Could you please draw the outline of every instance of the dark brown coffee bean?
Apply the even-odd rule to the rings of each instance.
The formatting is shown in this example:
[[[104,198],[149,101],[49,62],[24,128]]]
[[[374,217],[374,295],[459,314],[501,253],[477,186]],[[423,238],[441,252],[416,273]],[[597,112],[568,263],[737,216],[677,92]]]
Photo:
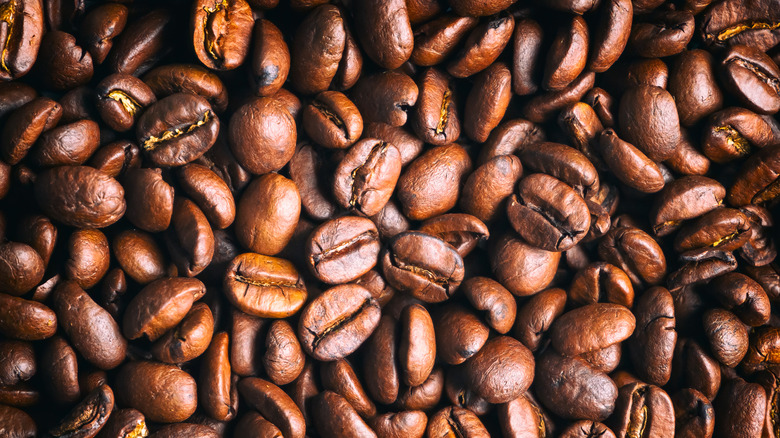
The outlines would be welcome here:
[[[195,203],[185,198],[176,198],[174,202],[172,218],[166,241],[169,252],[180,273],[185,276],[192,277],[199,274],[211,263],[214,252],[214,239],[213,232],[206,217]]]
[[[380,248],[377,229],[371,220],[352,216],[344,216],[324,223],[313,231],[306,246],[306,255],[311,272],[320,280],[330,284],[337,284],[344,283],[357,279],[375,266]]]
[[[538,358],[534,383],[537,395],[544,406],[551,412],[562,417],[572,419],[589,419],[600,422],[613,412],[618,395],[618,390],[614,382],[605,373],[592,369],[581,358],[561,356],[549,349]]]
[[[448,213],[428,219],[420,224],[419,231],[436,237],[451,245],[464,258],[475,249],[477,245],[487,240],[490,236],[487,226],[481,221],[475,217],[467,214],[459,213]]]
[[[537,21],[529,18],[525,18],[516,22],[514,33],[512,76],[513,93],[523,96],[535,93],[539,88],[541,80],[542,45],[544,34],[542,27]]]
[[[314,299],[303,309],[299,324],[298,335],[302,345],[307,353],[317,359],[326,361],[340,359],[351,353],[361,345],[371,334],[377,326],[380,316],[380,309],[376,301],[366,289],[358,285],[346,284],[329,289]]]
[[[388,124],[397,127],[404,125],[407,121],[410,109],[415,106],[419,93],[418,86],[410,76],[398,70],[393,70],[362,77],[355,86],[351,95],[363,118],[367,122],[376,122]]]
[[[43,132],[56,126],[62,116],[63,110],[60,104],[46,97],[38,97],[23,105],[11,113],[6,122],[0,142],[0,148],[3,160],[12,165],[19,163],[26,155],[35,142]]]
[[[235,202],[229,187],[217,174],[206,167],[195,163],[190,163],[180,168],[179,175],[180,184],[185,193],[198,205],[214,227],[218,229],[223,229],[231,225],[235,217]]]
[[[196,95],[180,93],[169,96],[150,105],[137,121],[136,128],[136,136],[143,150],[150,160],[157,165],[167,167],[180,166],[198,158],[214,145],[221,123],[206,99]]]
[[[692,39],[695,25],[692,12],[686,11],[658,11],[648,15],[644,19],[633,24],[629,41],[629,47],[640,56],[648,58],[661,58],[681,53]]]
[[[0,292],[0,333],[9,338],[25,340],[38,340],[52,337],[57,329],[57,315],[48,307],[35,301],[31,301],[5,294]]]
[[[448,65],[447,70],[451,75],[457,78],[463,78],[471,76],[485,69],[495,61],[508,43],[513,33],[514,27],[514,17],[507,13],[500,13],[481,23],[471,31],[462,48]]]
[[[483,142],[487,140],[492,130],[499,124],[505,113],[511,98],[511,74],[508,68],[503,63],[494,63],[488,67],[475,78],[474,85],[467,98],[464,114],[464,133],[474,141]]]
[[[414,43],[414,39],[405,1],[401,0],[392,0],[385,2],[378,0],[368,0],[353,5],[353,13],[355,17],[356,34],[360,40],[367,55],[383,68],[390,69],[398,68],[411,56]]]
[[[267,318],[284,318],[296,313],[306,301],[307,293],[304,283],[293,264],[286,260],[252,253],[246,253],[238,256],[231,262],[227,269],[224,280],[223,287],[228,300],[241,311],[254,315]]]
[[[675,237],[674,245],[676,250],[680,252],[709,247],[727,251],[733,251],[739,248],[747,242],[752,234],[750,222],[748,216],[739,210],[728,208],[716,208],[680,230]]]
[[[245,0],[229,0],[225,1],[207,0],[198,0],[192,4],[191,27],[193,31],[192,43],[199,60],[209,68],[220,70],[231,70],[242,64],[248,51],[254,17],[250,6]]]
[[[330,166],[325,161],[324,154],[308,143],[300,143],[289,164],[290,179],[294,182],[300,193],[302,209],[314,220],[324,220],[331,219],[335,214],[338,207],[327,187],[330,182],[328,172]]]
[[[513,155],[504,155],[495,157],[477,168],[468,178],[463,187],[463,191],[460,201],[460,206],[465,212],[475,216],[483,222],[490,222],[498,218],[506,201],[514,191],[515,185],[522,175],[523,167],[520,159]]]
[[[599,191],[600,183],[598,172],[586,154],[568,146],[562,144],[550,142],[540,142],[527,145],[518,153],[526,169],[533,171],[550,175],[562,181],[571,187],[582,197],[586,199],[592,197]]]
[[[233,393],[231,382],[231,369],[229,361],[229,340],[227,332],[220,332],[213,337],[211,344],[206,351],[201,367],[198,389],[198,403],[210,417],[222,421],[228,421],[235,417],[236,413],[231,398],[237,402],[237,394]]]
[[[8,438],[33,438],[37,436],[37,428],[35,420],[22,410],[13,407],[2,405],[0,408],[0,430],[7,434]]]
[[[457,44],[478,24],[478,20],[474,17],[445,14],[414,29],[414,46],[410,60],[415,64],[421,66],[432,66],[440,63],[457,48]],[[411,2],[407,2],[407,8],[409,9]]]
[[[364,390],[355,372],[347,360],[343,359],[324,363],[321,369],[321,375],[323,386],[326,390],[332,391],[345,399],[355,410],[360,416],[367,419],[376,415],[376,407]]]
[[[652,285],[660,283],[666,275],[666,259],[658,243],[649,235],[638,228],[623,226],[618,226],[611,229],[599,244],[598,252],[602,259],[622,269],[629,277],[635,286],[648,284]]]
[[[674,100],[669,92],[658,87],[644,85],[631,88],[621,97],[619,113],[620,131],[624,138],[638,148],[654,161],[662,161],[672,156],[680,138],[680,132],[679,119]]]
[[[246,189],[239,200],[235,224],[236,237],[243,246],[255,252],[266,255],[274,255],[280,252],[291,239],[300,215],[301,199],[295,183],[276,173],[268,173],[254,180]]]
[[[375,417],[368,422],[377,435],[382,437],[395,438],[407,437],[412,438],[421,438],[424,436],[427,423],[427,417],[424,412],[417,410],[408,410],[399,412],[391,412]]]
[[[400,372],[397,360],[397,344],[398,334],[396,330],[396,319],[386,313],[381,318],[371,337],[366,342],[366,360],[364,360],[364,374],[367,391],[373,399],[381,403],[389,404],[394,402],[399,395],[400,379]],[[443,381],[443,373],[439,376]]]
[[[226,109],[228,101],[227,91],[219,77],[209,70],[197,65],[185,64],[170,64],[153,69],[143,77],[144,82],[149,86],[156,96],[161,98],[179,93],[187,93],[196,94],[206,99],[215,111],[221,113]]]
[[[124,361],[127,348],[127,341],[123,336],[118,324],[108,312],[93,301],[91,297],[75,283],[71,281],[59,283],[53,294],[52,303],[53,310],[57,313],[57,320],[78,352],[89,362],[102,369],[112,369],[118,366]]]
[[[737,273],[728,273],[716,278],[710,283],[715,296],[727,310],[732,310],[746,324],[753,327],[757,327],[766,324],[770,317],[770,305],[768,297],[761,286],[755,281],[743,274]]]
[[[159,429],[154,433],[148,436],[150,438],[177,438],[182,436],[186,436],[194,438],[217,438],[221,435],[213,428],[205,425],[188,423],[178,423],[165,426]]]
[[[35,287],[42,280],[45,268],[44,261],[36,250],[27,244],[15,242],[7,242],[0,244],[0,290],[8,294],[16,296],[20,296],[26,293]]]
[[[659,236],[665,236],[678,229],[683,221],[699,217],[720,206],[725,196],[725,189],[718,181],[702,176],[685,176],[674,181],[667,185],[656,199],[651,211],[651,221],[654,233]]]
[[[342,93],[335,91],[325,91],[317,95],[303,110],[303,128],[312,140],[318,144],[330,148],[344,149],[355,143],[361,136],[363,129],[363,119],[355,104]]]
[[[370,138],[365,138],[353,146],[346,154],[337,168],[334,175],[334,197],[341,206],[366,216],[372,216],[379,213],[391,197],[401,172],[402,161],[400,153],[396,147],[383,141]]]
[[[737,437],[760,436],[764,420],[764,415],[767,403],[766,393],[760,384],[747,382],[738,377],[725,381],[718,397],[713,404],[715,411],[715,428],[718,436],[730,436]],[[734,409],[739,405],[742,409]]]
[[[139,113],[156,101],[155,95],[150,87],[138,78],[124,74],[113,74],[102,80],[97,86],[95,90],[97,94],[95,106],[101,117],[112,129],[122,132],[130,130],[138,119]]]
[[[725,163],[749,155],[758,148],[762,148],[776,144],[778,137],[771,125],[759,115],[745,108],[732,107],[712,114],[708,120],[702,139],[702,152],[710,159],[718,163]]]
[[[174,19],[172,12],[166,9],[161,8],[152,10],[144,15],[138,17],[127,25],[119,36],[108,57],[107,64],[112,72],[130,74],[136,76],[140,76],[154,66],[162,57],[173,49],[174,34],[176,30],[177,20]]]
[[[80,386],[78,372],[78,359],[75,351],[66,340],[59,336],[56,336],[44,344],[40,359],[41,376],[42,380],[47,386],[47,392],[55,403],[62,404],[75,404],[80,398]]]
[[[535,143],[545,141],[545,135],[539,126],[527,120],[521,119],[515,119],[506,122],[496,127],[487,141],[483,146],[480,154],[478,162],[483,164],[497,156],[508,155],[512,155]]]
[[[659,166],[644,153],[632,144],[619,138],[612,129],[605,129],[600,136],[600,154],[606,164],[619,180],[628,186],[645,193],[656,193],[664,187],[664,178]]]
[[[704,395],[695,389],[686,388],[674,394],[671,398],[673,404],[675,415],[675,436],[687,437],[712,437],[714,430],[714,411],[712,405]]]
[[[591,42],[591,51],[588,62],[589,69],[596,72],[602,72],[608,70],[617,60],[624,50],[629,39],[633,14],[633,2],[625,0],[610,0],[602,5],[600,9],[600,21]]]
[[[457,204],[461,185],[471,169],[471,160],[463,147],[455,143],[436,147],[427,151],[411,163],[399,178],[396,191],[396,195],[402,206],[405,216],[413,220],[424,220],[446,212]]]
[[[680,118],[680,123],[684,126],[691,126],[722,107],[723,103],[723,94],[718,86],[715,76],[712,56],[704,50],[697,49],[682,52],[673,64],[670,72],[668,88],[675,100]]]
[[[286,321],[281,320],[272,322],[269,328],[265,343],[265,353],[263,357],[263,365],[266,373],[273,382],[278,385],[285,385],[295,380],[303,370],[305,362],[305,356],[300,344],[297,339],[294,328]]]
[[[24,75],[30,70],[36,61],[44,31],[43,3],[35,0],[24,0],[19,3],[9,1],[4,3],[3,10],[6,17],[4,21],[7,27],[7,36],[2,48],[2,60],[0,72],[0,77],[4,80],[15,79]]]
[[[446,74],[433,67],[424,72],[419,80],[419,97],[415,113],[412,121],[415,132],[422,139],[432,144],[443,145],[456,141],[460,134],[460,123],[457,106],[457,102],[451,78]]]
[[[548,251],[565,251],[578,243],[590,227],[590,214],[584,200],[572,188],[556,178],[543,174],[532,174],[521,179],[518,185],[516,194],[510,197],[507,206],[507,214],[514,229],[530,244]]]
[[[585,103],[591,107],[597,115],[604,128],[614,128],[616,121],[616,109],[615,107],[616,103],[613,97],[603,89],[594,86],[583,98],[583,103]]]
[[[547,58],[542,85],[546,90],[562,90],[581,74],[586,65],[589,40],[587,25],[582,17],[575,15],[569,23],[559,27]]]
[[[757,1],[747,4],[740,1],[731,0],[717,3],[702,15],[703,24],[702,29],[703,38],[706,44],[718,46],[743,44],[756,47],[763,51],[775,46],[780,40],[780,33],[778,32],[780,17],[774,9],[771,2]]]
[[[575,356],[601,349],[626,340],[634,331],[636,320],[630,310],[623,306],[609,303],[594,303],[570,311],[557,318],[551,327],[550,334],[552,345],[559,353],[568,356]]]
[[[677,339],[676,324],[673,298],[669,291],[660,287],[654,287],[644,292],[638,299],[634,311],[637,321],[636,330],[629,342],[629,349],[632,362],[640,378],[653,385],[665,385],[670,379],[672,368],[672,360]]]
[[[145,336],[154,341],[161,337],[164,333],[178,324],[189,311],[195,301],[201,298],[205,292],[205,287],[202,282],[193,278],[176,277],[157,280],[144,287],[129,303],[124,315],[123,324],[123,331],[126,337],[132,340]]]
[[[780,330],[773,327],[762,327],[752,332],[750,336],[750,342],[748,350],[741,364],[745,371],[750,373],[766,369],[775,369],[777,361],[777,352],[780,342]]]
[[[341,396],[331,391],[324,391],[312,399],[312,406],[314,414],[314,424],[318,432],[323,436],[333,436],[337,435],[350,438],[366,437],[369,438],[378,436],[373,431],[360,417],[350,403]]]
[[[720,309],[712,309],[705,313],[703,323],[707,338],[715,358],[728,367],[734,367],[739,363],[748,351],[748,331],[744,324],[731,312]]]
[[[37,144],[30,155],[33,163],[43,167],[50,167],[62,165],[77,165],[82,164],[99,148],[100,136],[98,124],[90,120],[81,120],[71,124],[60,126],[45,132],[39,137]]]
[[[255,412],[247,412],[237,421],[234,434],[250,438],[278,438],[283,436],[280,430],[274,425],[268,421],[259,414]]]
[[[103,233],[97,230],[79,230],[71,234],[68,244],[68,258],[65,262],[65,278],[73,280],[82,288],[89,289],[96,285],[108,271],[110,258],[108,241]]]
[[[390,243],[388,248],[381,257],[382,266],[385,277],[392,286],[426,302],[440,302],[448,299],[461,283],[464,274],[463,261],[461,257],[453,247],[440,239],[429,235],[417,232],[405,232],[396,236]]]
[[[299,25],[293,39],[291,50],[291,62],[290,79],[297,90],[305,94],[313,94],[327,90],[335,76],[344,52],[346,37],[345,24],[340,10],[332,5],[324,5],[316,8],[309,13]]]
[[[623,270],[611,264],[602,262],[597,262],[588,265],[576,273],[569,288],[568,297],[574,305],[582,305],[603,302],[618,304],[632,309],[634,301],[634,290],[629,277]]]
[[[465,438],[485,438],[490,436],[486,428],[477,416],[469,410],[458,407],[450,406],[435,413],[429,420],[427,428],[427,435],[432,437],[437,436],[459,435]]]
[[[280,90],[286,80],[290,70],[290,52],[282,34],[278,27],[268,20],[262,19],[255,23],[252,39],[254,47],[251,56],[252,82],[255,87],[255,93],[260,96],[271,96]]]
[[[114,407],[114,393],[108,385],[103,384],[89,394],[77,405],[54,427],[49,432],[55,437],[89,437],[94,436],[103,428],[112,412]]]
[[[115,39],[124,29],[127,22],[128,12],[127,6],[115,3],[110,3],[97,6],[84,16],[81,23],[79,37],[83,45],[90,53],[94,63],[99,65],[103,63],[112,47]]]
[[[560,258],[561,252],[550,252],[528,244],[523,240],[510,234],[505,234],[497,239],[490,247],[490,255],[491,265],[497,280],[512,293],[517,296],[527,296],[535,294],[548,286],[554,277]]]
[[[280,102],[272,98],[258,98],[252,100],[239,108],[230,119],[229,128],[229,139],[231,150],[240,164],[250,172],[258,175],[281,169],[292,157],[295,151],[296,133],[296,124],[289,112],[284,108]]]
[[[529,100],[522,108],[522,114],[530,121],[536,123],[541,123],[548,120],[559,110],[567,106],[577,102],[593,87],[596,75],[592,72],[585,72],[573,81],[564,89],[556,91],[552,91],[538,95]]]
[[[157,232],[165,230],[169,227],[173,213],[174,201],[174,188],[164,180],[160,169],[130,169],[123,179],[123,185],[126,191],[127,203],[132,207],[126,211],[126,217],[133,225],[150,232]]]
[[[675,422],[675,414],[670,396],[659,387],[642,383],[632,383],[620,388],[613,421],[613,429],[617,431],[617,436],[628,436],[637,433],[649,436],[674,436]]]
[[[151,351],[154,358],[162,362],[174,364],[187,362],[203,354],[209,346],[214,330],[214,318],[212,312],[204,302],[198,302],[193,305],[178,325],[161,336],[153,345]]]
[[[197,391],[195,379],[186,372],[181,370],[175,366],[147,361],[134,361],[127,363],[120,368],[116,380],[117,400],[121,405],[137,409],[150,421],[168,423],[184,421],[194,413],[197,406]]]
[[[303,415],[294,402],[284,391],[274,384],[258,378],[249,377],[239,381],[238,385],[240,393],[246,402],[281,431],[284,437],[301,438],[305,436],[306,427]]]

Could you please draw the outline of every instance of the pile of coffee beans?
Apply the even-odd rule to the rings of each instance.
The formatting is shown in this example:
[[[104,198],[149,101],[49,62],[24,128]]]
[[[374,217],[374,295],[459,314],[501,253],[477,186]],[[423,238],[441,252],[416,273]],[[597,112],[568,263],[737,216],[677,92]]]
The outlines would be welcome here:
[[[388,437],[771,438],[780,436],[780,312],[780,262],[777,257],[780,185],[780,0],[0,0],[0,437],[139,438]]]

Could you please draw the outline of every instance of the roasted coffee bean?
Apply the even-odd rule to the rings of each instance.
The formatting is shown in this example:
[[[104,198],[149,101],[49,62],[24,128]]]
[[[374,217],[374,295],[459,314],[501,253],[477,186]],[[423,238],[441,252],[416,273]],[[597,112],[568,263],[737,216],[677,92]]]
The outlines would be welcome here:
[[[615,409],[613,429],[617,431],[617,436],[629,436],[636,434],[651,436],[674,436],[675,424],[675,412],[670,397],[659,387],[642,383],[633,383],[621,387]]]
[[[704,395],[694,389],[686,388],[676,393],[671,397],[675,414],[675,436],[690,437],[695,437],[700,436],[707,437],[711,437],[714,431],[714,411],[712,405]]]
[[[513,155],[501,155],[493,158],[480,166],[469,176],[464,185],[460,203],[461,208],[466,212],[475,216],[483,222],[490,222],[498,218],[502,213],[502,208],[509,197],[514,191],[515,185],[522,175],[523,167],[520,159]]]
[[[595,303],[580,307],[563,314],[555,320],[550,329],[550,338],[556,351],[566,356],[578,356],[584,353],[592,352],[626,340],[633,333],[636,326],[636,319],[629,309],[621,305],[608,303]]]
[[[773,7],[771,2],[761,1],[753,1],[748,4],[738,1],[731,0],[716,4],[702,15],[705,24],[702,28],[702,32],[705,43],[718,46],[743,44],[756,47],[760,50],[765,51],[780,42],[780,36],[778,32],[780,17]]]
[[[305,363],[305,356],[299,342],[296,337],[295,330],[287,321],[279,320],[272,323],[269,328],[265,343],[266,350],[263,359],[263,365],[266,373],[273,382],[278,385],[285,385],[295,380],[303,370]]]
[[[494,63],[482,72],[475,78],[474,85],[467,97],[464,115],[464,133],[474,141],[483,142],[487,140],[492,130],[499,124],[507,109],[511,96],[511,74],[507,66],[501,63]]]
[[[714,309],[706,312],[704,316],[703,324],[706,335],[715,358],[728,367],[736,366],[742,359],[748,351],[748,331],[744,324],[731,312],[720,309]]]
[[[191,19],[193,32],[192,43],[199,60],[209,68],[221,70],[229,70],[237,67],[242,64],[247,54],[254,18],[250,5],[245,0],[228,0],[224,1],[208,0],[198,0],[193,3]]]
[[[658,165],[634,145],[619,138],[613,129],[607,129],[601,132],[599,143],[599,151],[603,160],[611,172],[622,182],[628,186],[644,193],[655,193],[663,189],[665,183],[663,174]]]
[[[532,94],[538,90],[541,82],[541,70],[540,65],[542,58],[542,44],[544,36],[544,32],[540,24],[536,21],[530,18],[526,18],[516,22],[514,33],[512,76],[512,84],[514,93],[523,96]]]
[[[485,69],[493,63],[499,56],[508,43],[513,33],[515,23],[514,18],[511,14],[504,12],[493,16],[481,23],[471,31],[459,53],[457,53],[447,67],[447,71],[456,78],[464,78],[475,74]]]
[[[716,81],[712,55],[703,50],[696,49],[682,52],[672,65],[669,79],[668,88],[676,103],[681,125],[686,126],[691,126],[722,107],[724,96]]]
[[[39,137],[36,145],[29,156],[34,163],[42,167],[52,167],[62,165],[81,165],[98,149],[100,141],[99,125],[91,120],[81,120],[67,125],[63,125],[45,132]]]
[[[317,359],[326,361],[340,359],[351,353],[361,345],[371,334],[378,324],[381,311],[376,301],[367,289],[351,283],[334,287],[324,292],[313,300],[309,304],[302,312],[298,329],[298,335],[302,345],[307,353]]]
[[[610,0],[602,5],[600,9],[600,19],[599,24],[592,39],[591,51],[589,55],[588,66],[592,71],[601,72],[608,70],[616,61],[625,48],[629,40],[633,10],[633,2],[625,0]]]
[[[122,132],[130,130],[137,120],[139,113],[156,101],[155,95],[150,87],[138,78],[124,74],[115,74],[107,77],[98,84],[96,90],[97,94],[95,106],[101,117],[112,129]]]
[[[57,315],[57,320],[67,335],[76,350],[89,362],[101,369],[113,369],[120,365],[125,359],[127,348],[127,341],[123,336],[119,326],[110,314],[96,303],[92,299],[76,282],[68,281],[59,284],[52,295],[52,306]]]
[[[669,291],[661,287],[654,287],[647,290],[638,298],[635,309],[635,314],[637,322],[635,331],[628,343],[630,356],[638,375],[642,380],[654,385],[665,385],[670,379],[672,368],[672,361],[677,340],[676,323],[674,311],[674,300]]]
[[[765,54],[751,46],[732,46],[722,62],[725,81],[725,86],[743,102],[747,108],[762,114],[772,114],[780,110],[780,68]]]
[[[719,436],[757,436],[761,434],[767,402],[766,393],[760,384],[747,382],[738,377],[726,380],[718,396],[713,405],[715,410],[715,428]],[[735,406],[741,406],[743,409],[735,409]]]
[[[169,227],[173,213],[174,199],[174,188],[164,180],[160,169],[129,169],[123,177],[123,186],[125,190],[127,203],[132,207],[126,211],[125,217],[134,225],[149,232],[159,232],[165,230]]]
[[[731,107],[715,113],[707,120],[707,126],[702,138],[702,152],[710,159],[718,163],[725,163],[749,155],[757,148],[762,148],[776,144],[778,136],[770,124],[759,115],[745,108]]]
[[[490,249],[490,259],[492,268],[497,280],[512,293],[517,296],[527,296],[532,295],[546,288],[552,281],[560,260],[561,252],[550,252],[528,244],[523,240],[510,234],[505,234],[497,239]]]
[[[54,427],[49,431],[53,437],[81,437],[94,436],[103,428],[112,412],[114,405],[114,393],[108,385],[103,384],[89,394],[77,405]]]
[[[164,333],[175,326],[183,319],[194,303],[205,294],[205,287],[202,282],[193,278],[175,277],[156,280],[145,287],[131,300],[124,314],[123,325],[123,332],[127,338],[133,340],[145,335],[149,340],[154,341],[161,337]]]
[[[325,91],[317,95],[302,111],[303,128],[313,141],[325,147],[343,149],[352,145],[360,138],[363,130],[363,120],[360,113],[354,103],[347,98],[344,94],[336,91]]]
[[[401,155],[397,148],[393,145],[381,140],[367,138],[360,141],[351,148],[344,157],[335,171],[333,192],[336,200],[343,208],[347,208],[366,216],[372,216],[378,214],[390,199],[400,175],[402,166]]]
[[[150,421],[166,423],[180,422],[190,417],[195,411],[197,404],[197,392],[195,379],[186,372],[174,366],[170,365],[147,361],[135,361],[127,363],[120,368],[117,379],[117,400],[121,405],[137,409]]]
[[[91,54],[92,60],[95,64],[102,64],[113,46],[114,38],[120,34],[124,29],[127,22],[128,12],[127,6],[120,4],[110,3],[97,6],[84,16],[81,25],[79,36],[82,43]]]
[[[211,341],[214,330],[214,318],[212,312],[205,303],[200,302],[194,304],[178,325],[168,331],[153,344],[151,351],[154,358],[162,362],[174,364],[187,362],[199,356],[205,352]]]
[[[683,221],[699,217],[715,209],[721,205],[725,195],[725,188],[718,182],[710,178],[699,176],[686,176],[675,180],[666,186],[656,199],[655,203],[652,208],[651,219],[654,233],[659,236],[668,235],[679,227]]]
[[[451,406],[443,409],[432,415],[428,422],[427,431],[427,436],[438,436],[459,435],[470,438],[482,438],[489,437],[490,435],[484,425],[476,415],[469,410],[463,408]]]
[[[246,253],[238,256],[228,266],[224,279],[223,287],[228,300],[241,311],[261,317],[280,318],[289,316],[297,312],[305,304],[307,297],[307,291],[303,281],[293,264],[286,260],[253,253]]]
[[[268,255],[274,255],[278,253],[285,247],[292,237],[300,216],[301,200],[298,190],[294,182],[276,173],[268,173],[256,179],[244,190],[238,203],[235,224],[236,237],[243,246],[257,253]]]
[[[581,305],[603,302],[618,304],[632,309],[634,301],[634,290],[627,274],[619,268],[608,263],[597,262],[591,264],[577,272],[572,280],[568,295],[572,303],[576,305]]]
[[[655,161],[662,161],[672,156],[680,139],[680,129],[678,112],[673,97],[665,90],[658,87],[646,85],[640,85],[626,91],[620,101],[619,116],[620,131],[624,138],[643,152],[651,159]]]
[[[608,262],[622,269],[629,277],[635,286],[648,284],[655,285],[662,281],[666,274],[666,259],[659,245],[651,236],[640,229],[628,226],[618,226],[611,229],[600,242],[598,250],[600,256]]]
[[[46,97],[39,97],[32,100],[15,110],[8,116],[0,145],[3,160],[12,165],[19,163],[26,155],[35,142],[43,132],[56,126],[62,116],[63,110],[60,104]]]
[[[410,231],[401,233],[394,237],[381,257],[382,266],[385,277],[390,284],[397,289],[408,293],[414,297],[426,302],[440,302],[448,299],[458,287],[464,276],[464,267],[462,258],[452,246],[439,238],[422,233]]]
[[[415,132],[420,138],[432,144],[442,145],[454,142],[460,135],[461,124],[458,113],[456,96],[452,86],[452,80],[448,75],[435,68],[430,68],[423,73],[418,83],[419,93],[416,110],[412,121]]]
[[[570,22],[559,28],[555,37],[545,66],[542,86],[547,90],[562,90],[581,74],[584,69],[587,61],[589,38],[587,26],[583,17],[575,15]]]
[[[316,228],[311,234],[306,246],[306,255],[310,270],[319,280],[331,284],[345,283],[357,279],[375,266],[380,250],[378,232],[373,222],[369,219],[351,216],[344,216],[327,222]]]
[[[199,274],[211,263],[214,252],[214,235],[206,216],[194,202],[185,198],[176,198],[174,202],[172,218],[166,241],[171,258],[182,275],[192,277]]]
[[[543,174],[533,174],[522,178],[518,184],[516,194],[509,198],[507,209],[509,220],[515,230],[530,244],[548,251],[565,251],[578,243],[584,236],[590,227],[590,214],[584,200],[569,186],[556,178]]]
[[[113,47],[107,60],[108,66],[112,72],[130,74],[136,76],[142,75],[157,63],[160,58],[172,50],[172,36],[176,30],[176,22],[173,18],[172,11],[162,8],[158,8],[138,17],[127,25],[119,36],[116,43]]]
[[[586,362],[579,358],[562,356],[552,350],[548,350],[538,358],[534,383],[537,395],[542,404],[551,412],[562,417],[572,419],[590,419],[596,421],[601,421],[609,416],[613,412],[618,396],[618,389],[613,381],[605,373],[592,369]]]
[[[231,150],[240,164],[250,172],[256,174],[263,174],[270,171],[280,169],[291,159],[294,152],[296,139],[295,122],[289,112],[277,100],[270,98],[257,98],[239,108],[230,119],[229,134]]]
[[[479,23],[477,18],[469,16],[460,16],[452,14],[445,14],[414,29],[414,46],[410,60],[415,64],[421,66],[432,66],[440,63],[457,48],[457,44]],[[408,9],[410,4],[406,3]]]
[[[136,125],[136,137],[146,156],[154,163],[159,166],[169,167],[180,166],[198,158],[214,145],[221,123],[206,99],[196,95],[180,93],[166,97],[152,104],[143,112]]]
[[[449,244],[464,258],[475,249],[477,245],[485,241],[489,238],[489,232],[487,226],[481,221],[475,217],[467,214],[459,213],[448,213],[428,219],[420,224],[419,231],[439,238]]]
[[[240,380],[238,384],[239,392],[247,403],[280,430],[284,437],[301,438],[305,436],[306,427],[303,415],[290,397],[279,387],[262,379],[251,377]]]
[[[403,125],[407,122],[408,112],[417,102],[419,90],[413,79],[403,72],[395,70],[363,77],[355,86],[352,92],[353,99],[365,121],[383,123],[398,127]]]
[[[157,67],[142,77],[144,81],[159,98],[179,93],[189,93],[198,95],[206,99],[211,105],[214,110],[220,113],[226,109],[228,101],[228,93],[223,83],[216,74],[200,66],[187,64],[172,64]]]

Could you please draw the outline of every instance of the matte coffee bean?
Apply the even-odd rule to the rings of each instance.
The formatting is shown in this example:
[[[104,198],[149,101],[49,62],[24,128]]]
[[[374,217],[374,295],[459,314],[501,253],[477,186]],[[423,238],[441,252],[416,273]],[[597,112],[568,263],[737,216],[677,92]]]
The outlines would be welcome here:
[[[291,239],[300,216],[301,200],[298,190],[294,182],[276,173],[268,173],[256,179],[245,189],[238,202],[235,224],[236,236],[243,246],[257,253],[268,255],[274,255],[280,252]]]
[[[195,379],[186,372],[175,366],[147,361],[134,361],[127,363],[120,368],[117,379],[117,400],[121,405],[137,409],[150,421],[165,423],[180,422],[188,418],[194,413],[197,406],[197,389]]]

